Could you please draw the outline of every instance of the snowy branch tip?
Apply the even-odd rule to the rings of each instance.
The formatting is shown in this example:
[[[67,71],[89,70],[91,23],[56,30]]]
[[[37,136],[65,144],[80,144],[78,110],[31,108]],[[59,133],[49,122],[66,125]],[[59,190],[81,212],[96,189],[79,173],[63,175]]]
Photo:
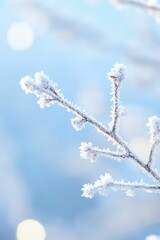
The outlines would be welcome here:
[[[29,76],[28,75],[22,78],[20,82],[20,85],[23,91],[27,94],[29,93],[34,94],[38,97],[40,98],[37,102],[40,106],[41,108],[48,107],[56,101],[58,101],[61,99],[63,99],[63,95],[61,94],[59,89],[57,89],[57,85],[52,81],[51,81],[47,75],[42,72],[37,72],[36,74],[35,72],[34,78],[33,78]]]
[[[71,122],[72,126],[78,131],[79,131],[83,128],[85,127],[86,120],[83,118],[79,116],[76,117],[71,120]]]
[[[106,175],[100,176],[100,179],[94,182],[96,183],[92,184],[84,184],[82,190],[83,191],[82,196],[88,198],[93,198],[95,193],[98,192],[100,195],[105,196],[110,188],[111,190],[115,191],[120,190],[125,192],[128,197],[134,197],[135,195],[135,191],[139,189],[149,193],[155,192],[160,192],[160,186],[158,185],[152,185],[145,183],[142,179],[140,182],[134,181],[136,182],[124,182],[124,180],[120,181],[114,180],[110,174],[108,173],[104,174]]]
[[[125,76],[125,72],[126,66],[123,64],[116,63],[109,73],[108,72],[107,77],[112,81],[113,81],[118,85],[120,84],[123,79],[124,81]]]
[[[148,123],[145,125],[149,128],[151,139],[150,137],[150,142],[151,144],[155,143],[159,144],[157,143],[160,143],[160,119],[159,117],[154,115],[155,116],[153,116],[148,119]]]
[[[112,151],[109,149],[102,149],[94,145],[90,142],[82,142],[80,148],[80,156],[84,159],[88,160],[91,162],[96,162],[99,157],[104,157],[120,161],[127,158],[135,162],[151,176],[160,183],[160,178],[159,174],[155,170],[151,168],[156,147],[160,142],[160,118],[156,116],[150,117],[146,126],[149,127],[150,135],[150,144],[149,155],[147,164],[145,164],[137,157],[123,140],[117,134],[119,118],[121,114],[122,108],[120,102],[119,89],[120,83],[124,80],[125,76],[125,70],[126,68],[124,64],[116,63],[111,70],[107,75],[112,84],[111,92],[112,98],[112,112],[111,110],[112,121],[109,129],[102,124],[93,117],[88,115],[86,112],[71,102],[63,96],[55,83],[49,79],[49,77],[42,72],[36,72],[33,78],[27,75],[21,79],[20,84],[21,88],[26,94],[31,93],[35,95],[39,98],[37,102],[41,108],[48,107],[52,104],[57,103],[61,106],[67,109],[68,112],[72,112],[75,116],[71,121],[72,126],[78,131],[82,129],[87,124],[89,124],[96,129],[98,133],[100,133],[105,136],[108,140],[112,140],[112,144],[116,146],[116,150]],[[105,195],[108,189],[114,190],[120,190],[125,191],[127,196],[134,196],[135,190],[140,189],[147,192],[160,192],[160,186],[154,185],[150,185],[142,181],[138,182],[132,182],[117,181],[112,178],[110,174],[106,173],[105,175],[100,177],[94,184],[86,184],[82,187],[83,192],[82,196],[92,198],[97,191],[100,195]]]
[[[126,153],[124,152],[117,152],[119,151],[115,152],[111,151],[108,149],[101,149],[97,147],[93,147],[93,144],[91,142],[87,143],[86,142],[82,142],[80,148],[80,155],[83,159],[88,160],[92,163],[97,161],[98,157],[103,156],[105,157],[114,159],[120,162],[123,159],[127,157]]]

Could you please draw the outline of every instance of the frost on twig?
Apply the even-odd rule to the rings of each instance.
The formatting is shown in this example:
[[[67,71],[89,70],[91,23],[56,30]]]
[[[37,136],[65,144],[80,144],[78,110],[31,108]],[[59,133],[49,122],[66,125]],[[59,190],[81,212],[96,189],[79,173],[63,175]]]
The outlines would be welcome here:
[[[72,126],[78,131],[85,127],[86,120],[83,118],[79,116],[76,117],[71,120],[71,122]]]
[[[22,79],[20,83],[22,90],[23,90],[27,93],[25,94],[31,93],[35,94],[40,99],[36,102],[40,105],[41,108],[48,107],[55,102],[59,102],[60,99],[63,99],[63,97],[60,93],[60,91],[56,88],[56,84],[51,81],[48,77],[47,75],[46,75],[42,72],[38,72],[34,74],[34,79],[29,76],[28,75],[23,78]]]
[[[157,145],[160,144],[160,118],[156,116],[153,116],[148,119],[148,123],[146,124],[149,129],[150,135],[150,144],[149,159],[147,165],[150,166],[151,166],[153,160],[154,152],[156,148]]]
[[[80,148],[80,156],[84,159],[89,160],[94,163],[99,157],[103,157],[115,159],[119,161],[126,158],[137,164],[137,166],[147,173],[153,180],[158,182],[157,186],[145,183],[141,180],[140,182],[134,181],[135,182],[115,181],[108,172],[93,184],[86,184],[82,187],[83,192],[82,196],[92,198],[97,191],[102,195],[104,195],[108,189],[117,190],[121,190],[125,191],[127,196],[134,196],[134,192],[138,189],[148,192],[159,192],[160,188],[160,176],[157,170],[152,169],[152,162],[154,154],[155,148],[160,142],[160,118],[154,116],[149,119],[147,125],[149,127],[150,135],[150,145],[149,158],[147,164],[143,161],[138,158],[130,149],[123,139],[118,135],[117,131],[118,127],[118,123],[122,107],[119,100],[119,88],[121,84],[125,77],[125,65],[116,63],[107,76],[111,81],[112,85],[112,89],[111,93],[112,97],[112,108],[111,115],[112,119],[109,129],[102,124],[93,117],[89,116],[86,112],[72,103],[62,95],[56,84],[49,79],[49,77],[42,72],[37,72],[32,79],[29,75],[25,77],[20,81],[21,88],[27,93],[33,93],[39,98],[38,103],[41,108],[48,107],[55,103],[57,103],[61,106],[66,108],[68,112],[72,112],[75,116],[71,121],[72,126],[78,131],[82,129],[87,124],[89,124],[95,128],[97,132],[101,134],[107,138],[107,140],[112,140],[113,145],[115,145],[118,151],[111,151],[109,148],[103,149],[96,147],[91,143],[82,142]]]
[[[125,192],[127,196],[132,197],[134,197],[135,193],[135,190],[139,189],[150,193],[151,192],[160,192],[160,186],[154,185],[150,185],[146,183],[143,182],[143,180],[139,181],[141,182],[134,181],[136,182],[124,182],[124,180],[120,181],[114,180],[110,174],[108,173],[107,172],[104,176],[100,176],[100,179],[96,181],[93,185],[91,184],[87,184],[83,185],[82,192],[83,190],[82,196],[89,198],[92,198],[97,191],[100,195],[106,195],[109,189],[111,189],[114,191],[120,190]]]
[[[123,79],[124,81],[125,71],[125,66],[122,64],[120,64],[116,63],[115,65],[107,75],[110,80],[111,80],[112,86],[111,94],[112,96],[111,100],[113,103],[112,109],[111,113],[112,121],[110,124],[111,131],[114,132],[116,131],[119,118],[120,113],[121,113],[120,109],[122,109],[122,107],[119,102],[119,88],[122,81]]]
[[[146,10],[150,13],[149,14],[153,15],[159,22],[160,18],[160,2],[157,0],[111,0],[112,3],[118,7],[121,8],[125,6],[131,6]]]
[[[86,142],[82,142],[80,148],[80,156],[84,159],[92,161],[90,162],[94,162],[99,158],[97,157],[104,156],[108,158],[112,158],[118,160],[116,161],[121,161],[121,159],[123,159],[127,157],[127,155],[125,153],[113,152],[108,149],[101,149],[97,147],[93,147],[91,142],[87,143]]]

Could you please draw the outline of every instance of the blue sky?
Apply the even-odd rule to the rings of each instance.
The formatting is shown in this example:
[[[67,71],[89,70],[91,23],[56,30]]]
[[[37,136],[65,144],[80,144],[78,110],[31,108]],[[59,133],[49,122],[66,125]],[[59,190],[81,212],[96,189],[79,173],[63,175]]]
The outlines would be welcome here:
[[[121,240],[144,239],[146,235],[154,233],[160,235],[160,218],[159,195],[151,195],[138,192],[136,197],[131,199],[119,192],[110,192],[108,196],[103,198],[97,195],[94,199],[90,200],[81,197],[81,188],[84,183],[93,182],[102,174],[109,172],[117,179],[138,180],[142,178],[149,180],[144,174],[131,163],[125,162],[120,164],[109,159],[102,159],[93,165],[79,157],[79,146],[82,141],[90,141],[100,146],[106,146],[106,140],[89,127],[77,133],[70,124],[70,119],[74,116],[58,106],[53,106],[47,109],[41,110],[37,104],[34,96],[24,94],[20,88],[19,82],[22,77],[28,74],[32,76],[36,72],[42,70],[54,80],[67,98],[80,105],[102,122],[108,124],[110,112],[110,82],[106,79],[106,74],[116,61],[127,64],[127,77],[121,88],[121,99],[127,110],[127,116],[123,118],[120,124],[121,133],[140,157],[146,158],[148,145],[148,130],[145,125],[149,116],[155,114],[159,115],[159,95],[160,91],[159,76],[159,25],[148,13],[129,8],[120,11],[108,1],[99,0],[95,1],[64,1],[60,0],[48,1],[33,1],[3,0],[0,6],[0,70],[1,74],[0,83],[0,149],[1,153],[0,166],[0,223],[0,239],[7,240],[16,239],[16,227],[22,221],[29,218],[36,219],[43,224],[47,233],[46,240],[58,239],[71,240],[89,239],[96,240]],[[19,51],[11,48],[7,40],[7,35],[12,23],[20,21],[27,23],[34,33],[34,41],[30,48]],[[160,166],[158,162],[158,151],[156,166]]]

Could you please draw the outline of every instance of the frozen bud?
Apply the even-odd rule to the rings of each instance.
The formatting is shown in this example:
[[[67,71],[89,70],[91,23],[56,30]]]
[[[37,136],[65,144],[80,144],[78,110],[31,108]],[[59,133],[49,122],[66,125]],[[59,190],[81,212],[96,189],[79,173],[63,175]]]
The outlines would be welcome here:
[[[48,89],[52,84],[53,83],[49,80],[48,76],[47,76],[42,72],[37,72],[36,74],[35,72],[34,79],[33,79],[29,76],[25,76],[20,82],[20,83],[22,90],[23,90],[27,93],[33,93],[37,96],[41,96],[44,90],[44,89]]]
[[[37,72],[36,74],[35,72],[34,78],[29,77],[31,76],[26,76],[21,79],[20,84],[21,88],[27,93],[32,93],[39,97],[49,96],[56,100],[61,97],[62,98],[59,91],[56,87],[56,84],[51,81],[47,75],[46,75],[42,72]]]
[[[46,89],[47,89],[52,86],[52,82],[47,75],[46,75],[42,72],[38,72],[34,74],[35,78],[35,82],[36,84],[41,90]]]
[[[82,142],[80,148],[80,156],[84,159],[92,161],[90,162],[95,162],[97,160],[98,156],[98,152],[94,149],[93,150],[92,144],[91,142],[87,143],[86,142]]]
[[[81,190],[83,191],[82,196],[87,198],[91,198],[90,199],[94,197],[95,192],[94,187],[92,184],[84,184],[82,189]]]
[[[33,80],[30,76],[26,75],[28,76],[23,77],[20,82],[20,85],[23,91],[25,91],[26,94],[30,93],[34,93],[33,92],[35,89],[34,78]]]
[[[112,176],[108,173],[104,174],[106,175],[100,176],[100,180],[99,178],[93,185],[91,184],[87,184],[83,185],[82,191],[83,191],[82,197],[83,196],[87,198],[93,198],[94,194],[97,192],[99,192],[100,195],[106,195],[106,189],[107,191],[108,187],[111,187],[114,182]]]
[[[126,195],[129,197],[134,197],[135,196],[135,192],[131,189],[129,189],[126,191]]]
[[[42,109],[46,107],[50,107],[54,102],[54,100],[43,97],[42,97],[36,102],[40,105],[40,109],[41,107]]]
[[[79,116],[77,116],[77,117],[71,120],[71,123],[74,128],[78,131],[82,129],[83,128],[84,128],[86,121],[85,119]]]
[[[151,137],[152,138],[150,140],[152,145],[154,142],[156,143],[160,143],[160,118],[154,115],[155,116],[153,116],[148,119],[148,123],[146,125],[149,129]]]
[[[125,70],[126,68],[124,64],[122,64],[116,63],[109,73],[107,74],[109,75],[107,75],[109,79],[118,85],[119,85],[124,78],[125,76]]]
[[[95,183],[95,187],[100,187],[100,186],[104,187],[108,186],[113,182],[113,178],[112,177],[109,173],[105,173],[105,175],[101,175],[99,181],[98,179]]]

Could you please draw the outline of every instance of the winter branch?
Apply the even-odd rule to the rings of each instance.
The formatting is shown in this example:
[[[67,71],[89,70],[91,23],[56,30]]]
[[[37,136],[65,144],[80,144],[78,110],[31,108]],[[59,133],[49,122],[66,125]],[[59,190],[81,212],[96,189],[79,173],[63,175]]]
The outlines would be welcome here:
[[[92,198],[96,192],[99,192],[100,195],[106,195],[108,190],[111,189],[114,191],[120,190],[125,191],[127,196],[133,197],[135,193],[133,192],[138,189],[141,190],[148,192],[160,192],[160,186],[154,185],[150,185],[143,182],[143,180],[142,179],[139,183],[135,181],[136,182],[124,182],[124,180],[121,181],[113,180],[112,176],[110,174],[106,173],[104,176],[100,176],[100,179],[96,181],[93,185],[91,184],[85,184],[82,189],[83,193],[82,196],[84,196],[88,198]]]
[[[121,139],[117,132],[118,127],[118,123],[120,115],[121,109],[119,98],[119,88],[121,83],[125,77],[125,65],[116,63],[115,65],[108,74],[108,78],[112,81],[112,99],[113,104],[111,113],[112,119],[110,125],[110,129],[107,128],[101,123],[94,118],[90,116],[83,110],[78,107],[65,98],[57,87],[57,85],[50,80],[43,72],[37,72],[32,79],[29,75],[25,77],[20,81],[21,88],[27,93],[33,93],[39,98],[38,103],[41,108],[48,107],[55,103],[57,103],[61,106],[66,108],[68,112],[72,112],[75,116],[71,121],[72,126],[78,131],[82,129],[87,123],[94,127],[97,131],[99,133],[103,134],[108,140],[112,140],[112,143],[117,146],[117,150],[118,151],[114,152],[109,149],[101,149],[97,147],[93,147],[91,142],[87,143],[83,142],[80,147],[80,155],[82,158],[90,160],[91,162],[95,162],[97,158],[103,156],[108,158],[112,158],[117,160],[121,160],[127,158],[134,162],[150,176],[155,180],[158,181],[159,185],[152,185],[145,183],[142,180],[140,183],[136,182],[126,182],[122,181],[120,182],[115,180],[108,174],[101,176],[100,180],[96,181],[94,185],[89,184],[85,184],[82,188],[83,192],[82,196],[89,197],[89,198],[93,197],[94,193],[98,192],[103,195],[105,191],[109,188],[113,190],[121,190],[125,191],[128,196],[133,196],[133,190],[139,189],[144,191],[157,192],[160,190],[160,177],[157,173],[152,167],[152,164],[155,148],[160,142],[160,119],[156,116],[149,118],[147,125],[149,127],[150,135],[150,147],[149,158],[147,164],[139,159],[130,149],[126,143]]]

